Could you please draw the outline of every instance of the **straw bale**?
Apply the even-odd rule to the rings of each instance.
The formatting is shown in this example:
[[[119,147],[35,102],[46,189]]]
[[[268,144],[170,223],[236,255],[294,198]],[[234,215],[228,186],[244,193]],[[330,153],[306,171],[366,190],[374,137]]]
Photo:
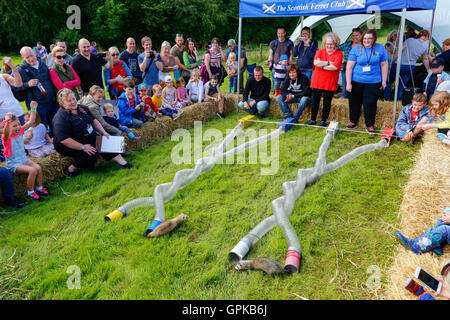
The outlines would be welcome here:
[[[416,163],[408,183],[404,189],[404,197],[399,211],[400,221],[399,231],[409,238],[416,238],[434,226],[438,218],[450,203],[450,160],[450,148],[439,142],[435,135],[435,130],[425,133],[423,145],[416,158]],[[443,257],[438,257],[432,253],[426,253],[418,256],[398,244],[398,253],[387,273],[388,277],[388,283],[382,298],[397,300],[413,300],[418,299],[403,288],[407,278],[414,278],[415,269],[418,265],[435,276],[439,275],[444,261],[450,258],[450,246],[446,246]],[[393,242],[397,241],[392,234]]]
[[[333,98],[332,105],[328,121],[334,120],[339,122],[344,125],[349,124],[349,104],[347,99],[339,98]],[[393,120],[393,102],[385,101],[378,101],[377,106],[377,112],[375,126],[383,129],[389,126],[392,126]],[[272,96],[269,108],[265,112],[265,116],[284,116],[275,98]],[[309,120],[311,116],[311,103],[304,110],[300,120]],[[358,125],[360,127],[365,128],[363,107],[361,109],[361,114]],[[293,114],[297,111],[298,104],[288,104]],[[321,119],[323,104],[323,98],[320,104],[317,120]],[[396,120],[402,108],[399,102],[396,112]],[[232,95],[230,98],[236,101],[236,95]]]

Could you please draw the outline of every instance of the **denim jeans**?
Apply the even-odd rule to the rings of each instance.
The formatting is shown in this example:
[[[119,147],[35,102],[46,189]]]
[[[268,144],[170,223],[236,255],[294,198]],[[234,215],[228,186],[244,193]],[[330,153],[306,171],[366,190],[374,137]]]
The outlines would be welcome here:
[[[3,197],[6,202],[10,202],[14,200],[14,194],[13,183],[11,175],[7,169],[3,167],[0,167],[0,185],[2,192]]]
[[[345,70],[343,71],[341,71],[342,85],[342,98],[346,98],[346,100],[349,96],[348,93],[346,89],[346,83],[347,85],[346,78],[345,74],[346,74]]]
[[[282,95],[278,95],[276,99],[280,107],[280,108],[286,117],[294,118],[298,120],[301,116],[303,112],[306,107],[311,101],[311,97],[304,96],[304,97],[299,98],[295,98],[291,99],[287,104],[285,101],[286,98]],[[292,113],[288,105],[288,103],[299,103],[297,110],[294,116],[292,116]]]
[[[307,77],[308,77],[308,78],[311,82],[313,71],[311,70],[305,71],[301,70],[301,73]]]
[[[238,105],[238,107],[246,112],[247,112],[252,115],[258,114],[263,115],[265,111],[269,106],[269,102],[265,100],[264,100],[255,104],[254,106],[249,109],[245,109],[244,107],[244,103],[242,100]],[[250,99],[249,98],[247,102],[249,103],[256,100]]]
[[[237,76],[233,76],[235,77],[229,77],[229,88],[235,88],[233,89],[237,90]]]
[[[133,118],[132,119],[132,124],[128,126],[130,126],[132,128],[141,128],[143,125],[143,121]]]

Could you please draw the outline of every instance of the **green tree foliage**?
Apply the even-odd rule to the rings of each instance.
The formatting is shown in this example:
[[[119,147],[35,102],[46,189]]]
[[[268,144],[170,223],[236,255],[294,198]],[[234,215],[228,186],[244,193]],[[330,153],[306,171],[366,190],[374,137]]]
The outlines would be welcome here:
[[[136,39],[138,49],[140,49],[140,39],[144,36],[150,36],[153,41],[153,47],[158,49],[162,41],[166,40],[174,44],[175,33],[183,33],[185,38],[191,37],[195,39],[199,48],[210,42],[212,37],[218,37],[224,47],[227,39],[234,37],[237,41],[238,29],[239,0],[231,0],[93,0],[82,1],[78,0],[0,0],[0,31],[3,36],[0,46],[0,52],[17,52],[20,47],[26,45],[35,45],[36,41],[42,41],[47,48],[57,38],[65,38],[72,53],[75,48],[80,37],[85,37],[91,41],[96,41],[101,48],[106,49],[114,44],[123,50],[127,38],[131,36]],[[243,42],[252,44],[267,43],[276,37],[276,27],[281,24],[286,27],[288,34],[294,30],[299,18],[276,18],[274,19],[243,19]],[[69,30],[66,24],[70,14],[66,13],[68,5],[78,5],[81,10],[81,30]]]

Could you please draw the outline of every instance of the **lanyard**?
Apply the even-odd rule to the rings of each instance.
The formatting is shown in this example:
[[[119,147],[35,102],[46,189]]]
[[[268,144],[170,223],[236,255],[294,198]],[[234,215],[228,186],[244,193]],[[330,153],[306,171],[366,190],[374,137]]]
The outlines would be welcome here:
[[[371,59],[373,54],[372,51],[372,47],[370,51],[372,52],[370,54],[368,57],[367,53],[366,49],[368,49],[364,47],[363,50],[366,56],[367,62],[367,66],[371,65],[370,64]],[[370,56],[370,59],[369,57]]]

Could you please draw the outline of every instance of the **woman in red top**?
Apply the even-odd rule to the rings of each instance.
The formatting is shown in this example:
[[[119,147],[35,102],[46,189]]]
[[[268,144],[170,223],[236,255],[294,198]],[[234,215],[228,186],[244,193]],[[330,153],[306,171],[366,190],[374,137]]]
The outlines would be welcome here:
[[[314,64],[315,68],[311,83],[312,93],[312,108],[311,119],[308,123],[308,125],[315,125],[321,99],[323,95],[323,106],[322,119],[319,125],[324,127],[328,124],[326,122],[330,112],[332,99],[334,94],[337,89],[339,74],[343,60],[343,52],[336,49],[340,43],[339,37],[334,33],[327,33],[324,36],[322,41],[324,48],[317,51],[314,60]]]

